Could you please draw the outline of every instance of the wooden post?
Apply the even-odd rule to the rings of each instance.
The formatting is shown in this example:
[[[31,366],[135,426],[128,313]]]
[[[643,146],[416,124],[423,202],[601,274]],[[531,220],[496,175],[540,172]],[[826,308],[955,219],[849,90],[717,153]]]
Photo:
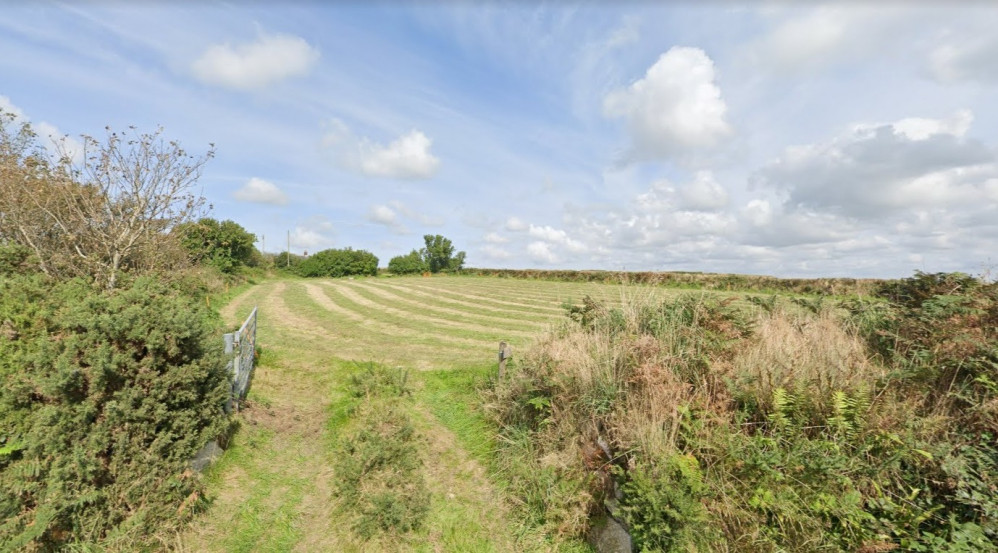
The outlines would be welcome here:
[[[511,355],[511,348],[505,341],[501,341],[499,345],[499,352],[498,356],[499,362],[498,375],[500,379],[504,377],[506,369],[507,361]]]

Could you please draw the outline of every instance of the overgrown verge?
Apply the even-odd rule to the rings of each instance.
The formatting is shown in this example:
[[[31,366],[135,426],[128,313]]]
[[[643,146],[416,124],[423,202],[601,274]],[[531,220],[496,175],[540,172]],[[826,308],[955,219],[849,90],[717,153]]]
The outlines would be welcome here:
[[[349,380],[349,392],[354,401],[349,413],[351,418],[339,440],[335,468],[341,513],[352,520],[352,530],[363,540],[373,539],[389,544],[404,541],[405,535],[422,527],[430,506],[430,494],[425,481],[421,451],[422,438],[417,434],[404,405],[411,394],[406,371],[368,364],[365,369],[352,375]]]
[[[645,551],[992,551],[998,542],[998,384],[998,286],[960,275],[922,275],[883,285],[876,291],[881,300],[849,302],[847,310],[816,302],[762,301],[751,311],[695,294],[659,304],[633,300],[616,309],[588,299],[570,311],[572,320],[542,340],[503,381],[484,391],[490,412],[502,429],[498,445],[516,492],[535,522],[556,533],[581,536],[594,516],[607,511],[627,524],[638,549]]]
[[[216,332],[217,316],[185,295],[150,278],[140,278],[114,291],[98,291],[82,279],[57,282],[39,275],[0,275],[0,550],[40,551],[96,545],[109,550],[136,550],[152,544],[205,505],[202,478],[189,469],[191,458],[207,441],[225,432],[229,423],[222,410],[230,388]]]

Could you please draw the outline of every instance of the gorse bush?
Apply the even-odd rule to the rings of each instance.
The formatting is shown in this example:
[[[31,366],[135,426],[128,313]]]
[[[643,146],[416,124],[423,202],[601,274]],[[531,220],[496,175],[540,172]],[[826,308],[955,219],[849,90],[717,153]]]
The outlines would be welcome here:
[[[998,539],[998,286],[960,275],[921,275],[883,285],[874,298],[836,302],[754,297],[743,303],[691,295],[663,303],[631,298],[616,307],[588,299],[569,309],[570,322],[541,339],[503,379],[484,390],[487,408],[500,427],[505,454],[518,457],[508,463],[533,467],[513,489],[532,513],[532,519],[554,531],[583,534],[591,514],[607,511],[628,525],[636,546],[643,551],[996,551]],[[573,497],[551,495],[554,489],[577,490]]]
[[[422,526],[430,507],[430,496],[423,473],[423,460],[420,449],[421,441],[401,402],[411,394],[406,371],[369,364],[350,377],[347,383],[348,395],[356,400],[351,412],[354,427],[340,438],[335,467],[338,492],[341,501],[340,510],[351,517],[353,530],[364,539],[381,538],[391,541]]]
[[[228,427],[223,408],[229,389],[213,316],[197,303],[150,279],[137,279],[130,287],[100,294],[84,281],[57,283],[33,275],[0,279],[0,550],[50,550],[69,543],[99,544],[122,549],[136,549],[158,532],[168,531],[203,504],[203,485],[188,466],[196,451]]]

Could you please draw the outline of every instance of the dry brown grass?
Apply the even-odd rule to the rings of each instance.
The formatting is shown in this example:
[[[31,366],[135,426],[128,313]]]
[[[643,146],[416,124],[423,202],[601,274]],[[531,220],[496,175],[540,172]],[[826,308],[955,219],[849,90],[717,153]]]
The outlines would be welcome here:
[[[809,312],[778,309],[770,313],[760,313],[756,323],[754,335],[732,360],[727,376],[736,382],[739,391],[764,401],[772,397],[774,390],[781,388],[817,398],[828,398],[836,391],[856,392],[883,375],[884,369],[869,360],[864,343],[858,336],[848,331],[838,316],[828,309],[815,315]]]

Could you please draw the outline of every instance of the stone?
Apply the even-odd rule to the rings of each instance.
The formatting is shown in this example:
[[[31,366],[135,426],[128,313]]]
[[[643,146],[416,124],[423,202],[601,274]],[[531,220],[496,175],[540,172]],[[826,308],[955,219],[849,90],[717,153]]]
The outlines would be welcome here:
[[[592,526],[587,536],[587,540],[594,549],[599,553],[632,553],[632,538],[622,524],[615,519],[609,516],[603,516],[596,520]]]
[[[199,450],[191,462],[191,466],[196,472],[201,472],[222,455],[224,451],[220,446],[216,440],[212,440]]]

